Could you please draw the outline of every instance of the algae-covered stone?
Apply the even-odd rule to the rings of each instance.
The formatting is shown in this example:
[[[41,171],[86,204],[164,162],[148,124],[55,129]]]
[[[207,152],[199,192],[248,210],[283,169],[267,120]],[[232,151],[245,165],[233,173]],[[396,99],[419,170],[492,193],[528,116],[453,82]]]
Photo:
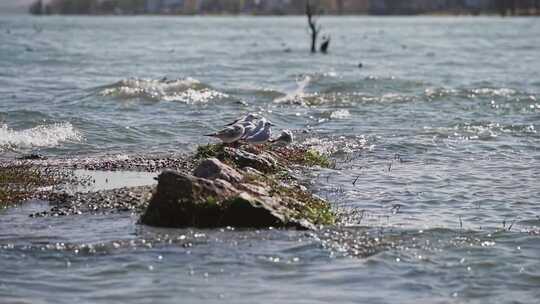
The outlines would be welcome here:
[[[220,216],[220,209],[216,202],[226,200],[239,192],[229,183],[223,180],[210,180],[196,177],[182,173],[168,170],[161,173],[158,178],[158,184],[147,209],[141,219],[142,223],[154,226],[169,227],[184,227],[188,226],[201,227],[205,227],[212,226],[211,218],[212,219]]]
[[[247,151],[238,148],[209,146],[198,149],[196,160],[202,160],[192,175],[171,171],[164,171],[158,178],[158,185],[146,211],[141,218],[142,223],[155,226],[170,227],[196,227],[203,228],[228,226],[241,227],[293,227],[305,229],[315,229],[315,225],[327,225],[335,223],[335,215],[327,202],[310,194],[291,178],[285,179],[283,174],[287,169],[288,160],[282,157],[283,153]],[[198,158],[207,155],[216,156],[206,159]]]
[[[302,229],[315,229],[314,225],[306,221],[297,221],[293,216],[293,212],[280,204],[280,201],[270,197],[256,197],[244,192],[224,202],[224,211],[221,219],[221,226],[251,227],[257,228],[268,227],[288,227]]]
[[[248,152],[243,150],[230,148],[224,148],[224,154],[227,159],[229,159],[236,165],[240,168],[250,167],[262,172],[268,173],[273,172],[277,169],[277,163],[276,159],[267,153],[256,154]]]
[[[194,171],[194,176],[202,178],[213,179],[220,179],[225,180],[231,182],[240,182],[242,176],[239,172],[232,168],[224,164],[215,158],[205,159]]]
[[[220,179],[210,180],[172,171],[165,171],[159,175],[157,188],[146,211],[141,218],[141,222],[148,225],[164,227],[198,227],[202,228],[232,226],[237,227],[292,227],[310,229],[315,227],[309,223],[297,221],[292,217],[293,211],[282,205],[278,197],[260,196],[246,192],[241,192],[229,183]]]

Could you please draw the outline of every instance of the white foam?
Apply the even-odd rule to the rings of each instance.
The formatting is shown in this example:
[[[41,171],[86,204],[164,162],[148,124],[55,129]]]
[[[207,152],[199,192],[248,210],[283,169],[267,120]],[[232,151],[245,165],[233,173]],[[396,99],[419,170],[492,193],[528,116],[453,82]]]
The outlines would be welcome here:
[[[201,84],[198,80],[191,78],[184,78],[186,79],[168,80],[138,79],[128,79],[120,81],[113,86],[105,89],[99,93],[103,96],[113,96],[123,98],[134,98],[141,97],[158,101],[174,101],[188,103],[203,103],[218,98],[225,98],[229,95],[207,88],[201,88]]]
[[[227,98],[228,96],[227,94],[223,93],[213,90],[208,89],[196,90],[190,88],[182,92],[169,95],[170,96],[163,96],[162,99],[166,101],[173,101],[186,103],[190,104],[191,103],[205,103],[218,98]]]
[[[491,88],[479,88],[471,90],[473,94],[484,96],[499,96],[506,97],[508,96],[517,94],[517,91],[512,89],[506,88],[497,88],[499,89]]]
[[[369,144],[368,139],[363,135],[358,136],[348,137],[343,136],[333,137],[328,138],[316,137],[307,138],[303,141],[303,145],[309,146],[311,148],[322,154],[328,155],[340,152],[347,153],[351,153],[355,151],[362,150],[371,150],[374,146]]]
[[[330,116],[331,119],[347,119],[351,117],[351,116],[350,112],[346,109],[340,109],[342,110],[337,110],[331,113]]]
[[[82,137],[79,132],[75,129],[71,123],[55,123],[57,124],[45,125],[41,125],[33,128],[21,130],[14,130],[8,127],[6,124],[0,125],[0,147],[20,148],[39,147],[54,147],[65,141],[80,141]]]
[[[306,77],[301,80],[297,81],[297,88],[293,91],[289,93],[282,97],[274,99],[275,104],[276,103],[282,103],[301,104],[305,104],[304,100],[302,99],[306,96],[305,91],[305,89],[309,84],[311,81],[311,77],[309,76],[304,76]]]

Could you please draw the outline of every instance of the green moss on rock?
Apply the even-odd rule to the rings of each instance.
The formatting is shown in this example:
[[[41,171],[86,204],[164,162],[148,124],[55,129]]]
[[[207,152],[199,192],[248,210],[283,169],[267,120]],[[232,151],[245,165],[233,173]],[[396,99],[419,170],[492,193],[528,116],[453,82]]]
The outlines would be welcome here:
[[[321,167],[325,167],[327,168],[331,166],[331,163],[328,157],[322,154],[315,150],[309,149],[304,152],[303,159],[303,164],[309,166],[313,166],[317,165]]]
[[[299,185],[295,184],[287,184],[283,182],[275,176],[271,175],[263,175],[245,174],[245,181],[254,184],[261,184],[265,185],[270,189],[269,194],[272,196],[280,196],[285,204],[283,205],[294,212],[294,216],[299,219],[306,219],[316,225],[333,225],[336,221],[336,214],[328,202],[310,193]]]
[[[216,157],[214,158],[219,158],[223,156],[224,149],[224,145],[220,144],[206,144],[208,145],[204,145],[198,146],[196,152],[194,156],[195,159],[202,159],[211,158]]]
[[[273,151],[285,165],[298,165],[310,167],[319,166],[324,168],[328,168],[332,167],[332,163],[329,157],[315,150],[310,148],[298,147],[293,147],[291,148],[287,147],[285,148],[278,148]]]

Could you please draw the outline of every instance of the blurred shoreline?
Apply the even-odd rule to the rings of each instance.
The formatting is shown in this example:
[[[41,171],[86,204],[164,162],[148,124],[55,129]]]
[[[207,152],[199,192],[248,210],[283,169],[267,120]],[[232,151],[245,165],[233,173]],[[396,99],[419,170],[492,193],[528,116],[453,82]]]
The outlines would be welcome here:
[[[255,16],[304,15],[306,1],[274,0],[36,0],[28,7],[28,12],[34,15],[247,15]],[[309,0],[316,8],[320,15],[376,15],[380,16],[389,15],[420,15],[441,16],[463,15],[472,16],[483,15],[522,16],[540,16],[540,0],[528,1],[504,0],[470,0],[466,1],[440,0],[429,1],[423,0],[354,0]]]

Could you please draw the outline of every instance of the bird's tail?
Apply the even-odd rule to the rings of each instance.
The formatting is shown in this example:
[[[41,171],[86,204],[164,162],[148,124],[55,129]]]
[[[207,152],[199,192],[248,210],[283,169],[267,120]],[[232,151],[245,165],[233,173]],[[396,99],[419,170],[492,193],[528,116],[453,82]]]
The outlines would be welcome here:
[[[204,136],[207,136],[212,137],[216,136],[216,133],[212,133],[210,134],[204,134]]]
[[[226,126],[231,126],[237,124],[240,120],[241,119],[237,119],[232,122],[224,125],[225,126],[228,127]]]

